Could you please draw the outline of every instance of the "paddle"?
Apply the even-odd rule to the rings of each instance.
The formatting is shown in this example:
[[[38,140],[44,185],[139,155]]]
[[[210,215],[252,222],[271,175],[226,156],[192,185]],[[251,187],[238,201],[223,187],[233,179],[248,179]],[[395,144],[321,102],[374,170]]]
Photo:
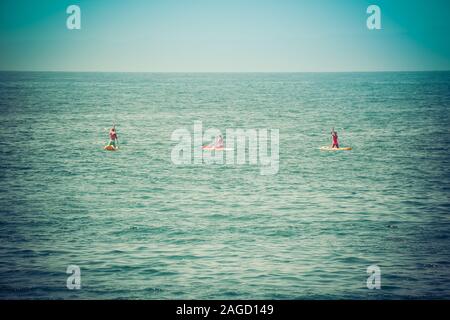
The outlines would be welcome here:
[[[115,148],[118,149],[119,147],[119,142],[118,137],[117,130],[115,130],[116,134],[117,147]],[[115,129],[115,125],[116,126],[114,122],[113,124],[113,128]]]

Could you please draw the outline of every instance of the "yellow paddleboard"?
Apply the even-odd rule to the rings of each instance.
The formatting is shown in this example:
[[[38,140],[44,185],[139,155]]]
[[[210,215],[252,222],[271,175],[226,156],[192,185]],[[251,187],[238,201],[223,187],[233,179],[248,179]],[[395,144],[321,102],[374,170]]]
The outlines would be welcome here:
[[[329,146],[324,146],[319,148],[321,149],[319,150],[326,151],[345,151],[352,150],[352,148],[351,147],[337,148],[332,148]]]
[[[111,145],[108,145],[104,147],[105,150],[110,151],[117,151],[118,149],[118,147],[115,147]]]

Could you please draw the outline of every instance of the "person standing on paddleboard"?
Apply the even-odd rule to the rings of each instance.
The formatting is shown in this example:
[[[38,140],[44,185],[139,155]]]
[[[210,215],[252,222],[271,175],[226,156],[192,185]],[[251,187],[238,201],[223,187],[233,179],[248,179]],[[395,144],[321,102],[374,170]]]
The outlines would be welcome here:
[[[214,141],[215,142],[212,142],[205,147],[207,148],[223,148],[224,146],[223,138],[222,135],[217,135]]]
[[[115,127],[115,125],[112,125],[114,126],[110,129],[109,134],[110,140],[108,145],[117,148],[116,144],[118,144],[118,136]]]
[[[222,135],[220,135],[216,137],[215,148],[223,148],[224,146],[223,138]]]
[[[332,144],[331,148],[339,148],[338,136],[336,131],[335,131],[333,127],[331,131],[332,140]]]

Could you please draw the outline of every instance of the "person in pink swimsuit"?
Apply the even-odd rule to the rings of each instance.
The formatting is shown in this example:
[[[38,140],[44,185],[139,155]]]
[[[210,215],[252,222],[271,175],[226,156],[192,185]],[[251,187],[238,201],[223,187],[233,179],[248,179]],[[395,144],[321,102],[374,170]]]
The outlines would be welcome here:
[[[116,147],[116,141],[118,144],[118,136],[115,127],[115,125],[113,125],[109,132],[110,141],[108,145],[111,146]]]
[[[333,127],[331,131],[332,140],[332,144],[331,148],[339,148],[338,136],[336,131],[335,131]]]
[[[214,142],[212,142],[206,146],[202,147],[204,148],[211,149],[219,148],[223,148],[224,147],[224,143],[222,135],[217,135]]]
[[[220,135],[216,137],[215,148],[222,148],[224,147],[224,143],[222,135]]]

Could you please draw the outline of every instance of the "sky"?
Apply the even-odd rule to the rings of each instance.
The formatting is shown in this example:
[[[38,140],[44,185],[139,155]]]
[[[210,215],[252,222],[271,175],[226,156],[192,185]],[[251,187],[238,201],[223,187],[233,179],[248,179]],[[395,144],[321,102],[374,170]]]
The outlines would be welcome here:
[[[0,70],[37,71],[173,72],[306,72],[450,70],[450,22],[450,1],[446,0],[308,0],[94,0],[0,0]],[[382,30],[369,30],[366,25],[368,5],[377,4],[381,10]],[[75,4],[81,8],[81,30],[70,30],[66,27],[67,7]]]

